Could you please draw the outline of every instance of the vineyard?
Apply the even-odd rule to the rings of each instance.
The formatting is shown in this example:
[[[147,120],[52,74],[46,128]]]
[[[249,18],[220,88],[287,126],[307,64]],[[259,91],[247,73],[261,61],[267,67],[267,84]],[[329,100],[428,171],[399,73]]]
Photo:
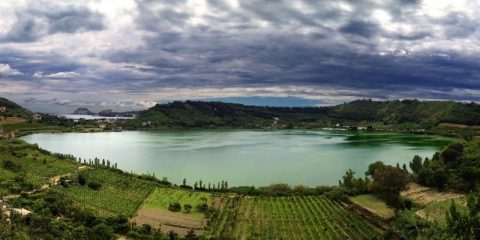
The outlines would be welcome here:
[[[86,174],[87,181],[101,183],[100,189],[94,190],[86,186],[76,184],[66,187],[56,187],[57,191],[65,193],[70,198],[78,205],[83,208],[92,210],[102,216],[123,215],[128,217],[133,215],[143,202],[153,190],[155,183],[139,179],[135,177],[122,174],[103,169],[96,168],[83,171],[82,174]]]
[[[209,226],[212,235],[226,238],[243,239],[329,239],[333,240],[338,239],[370,239],[380,236],[381,232],[365,220],[349,211],[339,203],[330,200],[325,197],[311,196],[297,196],[293,197],[227,197],[223,198],[213,205],[219,210],[212,218]]]
[[[13,192],[28,191],[39,188],[43,185],[48,183],[50,178],[54,176],[61,175],[74,171],[78,168],[78,164],[68,159],[61,159],[57,156],[48,153],[39,149],[34,145],[28,144],[20,140],[16,140],[0,138],[0,194],[7,194]],[[5,162],[10,162],[10,167],[5,167]]]

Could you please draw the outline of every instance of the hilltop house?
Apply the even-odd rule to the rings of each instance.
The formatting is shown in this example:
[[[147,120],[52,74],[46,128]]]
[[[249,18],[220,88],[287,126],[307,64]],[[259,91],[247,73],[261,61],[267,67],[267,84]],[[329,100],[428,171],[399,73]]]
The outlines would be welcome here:
[[[41,120],[42,119],[41,114],[35,113],[37,114],[33,114],[33,119],[36,120]]]

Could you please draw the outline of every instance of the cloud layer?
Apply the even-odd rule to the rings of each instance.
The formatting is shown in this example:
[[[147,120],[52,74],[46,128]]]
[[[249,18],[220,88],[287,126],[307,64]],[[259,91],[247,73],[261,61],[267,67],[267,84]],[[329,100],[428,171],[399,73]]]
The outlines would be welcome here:
[[[480,27],[480,2],[465,0],[450,1],[446,0],[359,0],[330,1],[324,0],[272,1],[250,0],[213,0],[143,1],[125,0],[109,1],[85,0],[72,2],[37,0],[26,1],[7,0],[0,3],[0,94],[23,100],[31,97],[44,101],[59,99],[73,103],[110,103],[110,107],[118,107],[117,102],[146,102],[185,99],[231,98],[248,96],[267,97],[292,97],[316,100],[322,104],[332,104],[364,97],[379,99],[406,98],[435,99],[451,99],[465,101],[480,101]]]

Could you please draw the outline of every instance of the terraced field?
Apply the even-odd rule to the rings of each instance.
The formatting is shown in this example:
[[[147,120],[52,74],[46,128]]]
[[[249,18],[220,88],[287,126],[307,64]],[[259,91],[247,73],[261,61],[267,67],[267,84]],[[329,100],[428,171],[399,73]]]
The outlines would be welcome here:
[[[220,210],[212,217],[210,224],[210,228],[213,235],[219,237],[239,239],[329,239],[333,240],[338,239],[372,239],[380,235],[381,232],[368,222],[348,210],[339,203],[330,200],[325,197],[309,196],[297,196],[293,197],[225,197],[213,205]]]
[[[210,206],[212,202],[212,195],[208,193],[196,191],[173,188],[158,187],[148,197],[132,219],[132,221],[137,225],[148,224],[155,228],[158,228],[165,232],[173,231],[183,236],[187,234],[189,230],[194,230],[196,235],[202,235],[204,232],[204,228],[207,222],[205,215],[196,207],[202,204],[206,204]],[[175,212],[169,211],[168,208],[171,203],[179,203],[181,207],[181,211]],[[183,207],[187,204],[192,206],[191,210],[187,212]]]

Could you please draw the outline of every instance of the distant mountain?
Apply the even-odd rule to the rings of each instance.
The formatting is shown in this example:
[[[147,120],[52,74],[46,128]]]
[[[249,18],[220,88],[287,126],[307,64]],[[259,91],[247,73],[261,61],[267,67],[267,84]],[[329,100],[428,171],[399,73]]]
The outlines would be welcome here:
[[[132,117],[136,116],[137,112],[136,111],[122,112],[115,112],[110,109],[106,110],[103,110],[98,113],[99,116],[108,117]]]
[[[288,128],[292,126],[306,128],[328,127],[338,125],[360,125],[391,126],[410,128],[431,128],[441,123],[450,123],[470,125],[480,125],[480,105],[473,103],[462,103],[450,101],[435,101],[401,100],[385,101],[358,100],[340,105],[325,107],[275,107],[249,106],[245,105],[219,102],[206,102],[196,101],[174,102],[166,104],[159,104],[147,110],[139,112],[138,117],[130,122],[134,126],[160,128],[193,127],[191,128],[212,127],[245,128],[263,128],[267,127]]]
[[[0,116],[9,117],[17,117],[28,118],[32,117],[33,113],[30,111],[7,99],[0,97]]]
[[[80,108],[76,109],[73,113],[73,114],[80,115],[94,115],[96,114],[92,112],[87,108]]]

